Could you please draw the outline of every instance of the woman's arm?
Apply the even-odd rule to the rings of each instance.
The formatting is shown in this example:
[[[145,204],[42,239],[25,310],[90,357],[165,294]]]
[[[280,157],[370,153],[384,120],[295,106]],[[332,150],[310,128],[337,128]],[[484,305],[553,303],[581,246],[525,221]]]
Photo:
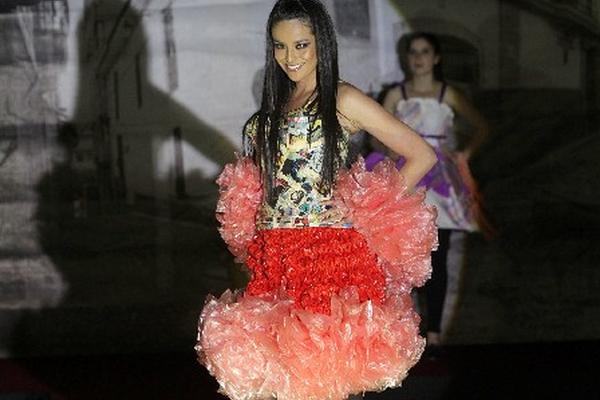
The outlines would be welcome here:
[[[383,101],[383,108],[391,114],[393,115],[399,102],[402,98],[402,91],[400,87],[396,86],[388,91]]]
[[[486,139],[489,134],[489,125],[483,116],[465,95],[464,95],[458,90],[450,86],[446,90],[445,100],[448,105],[460,116],[466,120],[475,129],[475,134],[471,139],[466,149],[460,153],[468,159]]]
[[[435,154],[431,147],[415,132],[402,122],[396,118],[375,101],[351,85],[344,83],[339,86],[338,95],[338,109],[345,116],[354,121],[358,128],[367,131],[395,153],[403,156],[406,160],[405,164],[399,172],[404,176],[408,188],[412,189],[437,161]]]
[[[402,93],[400,87],[394,87],[388,91],[383,101],[383,108],[391,114],[394,115],[396,107],[398,103],[402,98]],[[373,149],[378,152],[382,153],[396,161],[399,156],[392,151],[372,135],[370,137],[370,143]]]

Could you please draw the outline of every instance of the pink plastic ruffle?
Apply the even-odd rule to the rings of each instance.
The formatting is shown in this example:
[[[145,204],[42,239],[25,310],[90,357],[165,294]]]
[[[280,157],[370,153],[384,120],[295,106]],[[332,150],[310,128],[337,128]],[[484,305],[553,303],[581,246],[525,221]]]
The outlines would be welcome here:
[[[221,225],[219,229],[220,234],[237,261],[242,262],[246,259],[248,246],[254,237],[256,230],[256,215],[262,199],[262,187],[260,181],[260,172],[249,157],[238,157],[236,162],[227,164],[216,181],[219,186],[219,197],[216,212],[216,216]]]
[[[308,307],[297,307],[286,274],[277,274],[273,281],[267,280],[263,289],[253,293],[250,286],[245,294],[235,294],[228,291],[219,298],[210,297],[201,314],[196,348],[201,362],[219,382],[221,392],[234,400],[256,400],[263,399],[294,400],[317,399],[342,400],[351,394],[400,386],[408,371],[418,360],[424,348],[424,339],[418,335],[419,316],[414,312],[410,292],[414,286],[422,285],[430,275],[430,253],[437,243],[434,208],[424,204],[424,192],[408,193],[402,177],[391,162],[382,162],[371,172],[366,171],[363,160],[359,160],[351,169],[340,173],[334,195],[338,207],[342,208],[355,229],[365,238],[369,249],[352,251],[347,257],[358,260],[357,253],[374,251],[385,278],[385,298],[379,301],[366,300],[360,294],[368,285],[361,281],[331,292],[327,297],[331,305],[322,313]],[[218,208],[222,234],[233,254],[240,259],[247,259],[250,241],[259,239],[254,226],[257,208],[262,198],[258,172],[249,160],[240,159],[235,165],[228,165],[219,179],[221,194]],[[298,255],[304,257],[305,249],[315,252],[318,247],[300,242],[298,250],[280,237],[275,237],[276,245],[267,245],[264,250],[274,253],[261,262],[268,262]],[[314,278],[309,287],[323,282],[323,267],[331,264],[328,257],[318,257],[323,263],[312,264],[302,261],[285,263],[290,272]],[[305,227],[296,238],[290,229],[290,242],[310,233]],[[323,250],[344,254],[331,243]],[[250,268],[255,273],[263,270],[255,265]],[[247,261],[250,265],[256,256],[253,252]],[[266,231],[265,235],[279,235],[274,231]]]
[[[263,399],[294,400],[318,399],[343,400],[353,393],[384,390],[389,387],[399,386],[409,370],[418,360],[424,348],[424,339],[418,335],[419,317],[413,310],[409,292],[394,296],[381,306],[369,301],[360,303],[356,289],[348,289],[331,299],[331,315],[315,313],[293,307],[293,302],[280,295],[259,297],[225,292],[220,299],[210,298],[201,314],[197,350],[203,363],[220,384],[220,391],[233,400]]]
[[[423,190],[409,193],[402,177],[397,171],[391,160],[385,160],[376,165],[373,171],[367,171],[362,157],[348,170],[341,172],[336,185],[335,197],[339,206],[345,208],[354,228],[364,235],[369,245],[378,256],[390,285],[395,287],[399,285],[407,289],[424,284],[431,274],[431,252],[437,245],[436,213],[435,207],[424,204],[425,194]]]

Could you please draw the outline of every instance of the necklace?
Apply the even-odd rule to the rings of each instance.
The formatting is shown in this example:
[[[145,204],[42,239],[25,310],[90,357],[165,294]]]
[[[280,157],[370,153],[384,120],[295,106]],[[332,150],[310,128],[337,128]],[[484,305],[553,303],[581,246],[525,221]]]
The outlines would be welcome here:
[[[315,88],[306,99],[302,102],[300,106],[292,108],[286,111],[286,113],[293,113],[298,111],[303,110],[310,104],[313,102],[316,97],[317,93],[317,89]]]

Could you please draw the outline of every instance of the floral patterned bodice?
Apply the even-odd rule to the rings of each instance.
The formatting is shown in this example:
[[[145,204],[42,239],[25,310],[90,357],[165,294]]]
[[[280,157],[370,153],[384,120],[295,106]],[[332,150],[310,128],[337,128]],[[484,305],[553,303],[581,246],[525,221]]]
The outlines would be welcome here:
[[[280,129],[280,146],[277,156],[274,185],[276,196],[276,202],[272,205],[263,200],[257,219],[257,228],[262,229],[315,226],[344,227],[351,226],[343,218],[342,213],[334,207],[332,200],[331,193],[320,188],[321,178],[321,168],[323,157],[325,139],[323,136],[321,119],[312,117],[309,110],[302,108],[287,113]],[[340,158],[344,164],[348,154],[348,133],[342,128],[343,138],[338,145]],[[250,122],[245,132],[250,141],[254,141],[256,124]]]

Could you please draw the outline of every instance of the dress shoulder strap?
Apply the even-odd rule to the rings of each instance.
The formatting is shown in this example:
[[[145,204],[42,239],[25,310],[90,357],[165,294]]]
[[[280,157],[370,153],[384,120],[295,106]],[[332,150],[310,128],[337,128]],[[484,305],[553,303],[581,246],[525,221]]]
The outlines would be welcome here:
[[[403,100],[407,100],[408,98],[406,90],[404,83],[400,83],[399,86],[401,90]]]
[[[361,129],[360,125],[354,120],[350,118],[344,114],[338,109],[336,109],[337,114],[342,117],[343,120],[347,121],[352,128],[352,131],[349,133],[353,133],[356,132]]]
[[[442,104],[444,97],[447,87],[447,83],[445,82],[443,82],[442,85],[439,96],[438,100],[440,104],[441,102]]]

